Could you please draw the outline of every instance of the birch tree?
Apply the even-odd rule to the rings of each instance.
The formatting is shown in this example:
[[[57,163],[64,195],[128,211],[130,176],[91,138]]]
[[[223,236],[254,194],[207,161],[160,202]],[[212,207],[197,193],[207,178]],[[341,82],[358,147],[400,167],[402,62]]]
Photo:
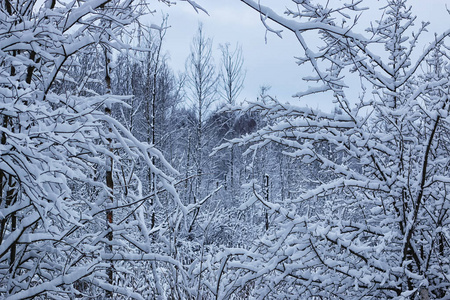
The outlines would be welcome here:
[[[235,105],[239,95],[243,88],[245,77],[245,71],[243,70],[244,60],[241,46],[237,45],[232,51],[230,44],[220,45],[221,55],[221,69],[219,77],[219,88],[218,90],[220,95],[225,101],[226,105]],[[229,187],[231,191],[232,198],[234,198],[235,192],[235,154],[234,147],[231,146],[227,165],[229,170],[228,174],[229,178]],[[234,131],[234,124],[236,119],[234,114],[231,114],[225,124],[223,125],[228,131],[224,136],[224,138],[228,139],[235,136]]]
[[[215,68],[213,63],[212,46],[212,40],[206,37],[204,31],[202,24],[200,24],[196,35],[194,36],[191,47],[191,52],[186,63],[187,73],[187,81],[188,95],[189,99],[193,105],[195,113],[195,118],[193,126],[195,129],[195,135],[193,139],[194,159],[195,180],[193,196],[193,202],[197,202],[202,196],[201,188],[203,168],[205,163],[204,156],[204,145],[206,145],[205,136],[205,127],[207,114],[211,109],[216,96],[216,84],[217,80]]]

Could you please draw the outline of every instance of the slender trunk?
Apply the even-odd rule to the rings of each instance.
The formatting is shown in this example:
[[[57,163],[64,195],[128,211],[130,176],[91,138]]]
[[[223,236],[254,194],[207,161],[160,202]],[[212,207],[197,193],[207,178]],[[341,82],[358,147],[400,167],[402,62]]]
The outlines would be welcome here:
[[[268,202],[269,200],[269,175],[267,174],[265,174],[264,179],[264,191],[265,201]],[[269,218],[267,209],[265,209],[265,230],[267,231],[269,228]]]
[[[202,137],[203,133],[202,122],[202,100],[199,100],[198,114],[197,133],[197,143],[196,147],[197,159],[197,168],[196,173],[197,173],[195,193],[194,196],[194,203],[197,203],[196,198],[200,199],[201,198],[200,191],[201,187],[202,167],[201,169],[202,163]]]
[[[14,204],[17,200],[16,183],[13,176],[4,174],[3,170],[2,170],[0,178],[2,197],[3,200],[3,191],[6,190],[6,196],[5,207],[9,207]],[[12,275],[14,279],[14,264],[16,259],[16,255],[17,247],[16,240],[11,245],[10,252],[9,267],[9,271]],[[13,212],[10,217],[11,219],[11,223],[10,232],[14,232],[17,228],[17,217],[15,212]],[[7,116],[4,116],[3,123],[3,128],[8,128],[8,126],[11,126],[10,131],[14,134],[14,127],[10,123],[11,119]],[[1,221],[1,231],[2,239],[4,233],[7,229],[7,225],[8,219],[6,218]],[[2,133],[1,144],[6,145],[7,141],[7,137],[5,132]],[[16,71],[14,66],[11,66],[11,76],[16,76]],[[13,56],[15,57],[17,53],[16,51],[13,51]]]
[[[5,186],[7,186],[6,178],[6,174],[1,169],[0,171],[0,207],[3,207],[3,192],[5,188]],[[2,243],[3,239],[6,228],[7,220],[7,218],[3,218],[1,221],[0,228],[0,246]],[[3,128],[7,128],[8,124],[9,117],[7,116],[3,116],[3,125],[2,123]],[[6,134],[4,131],[2,134],[1,140],[1,144],[4,145],[6,144]],[[5,207],[7,207],[6,203],[5,202]]]
[[[191,149],[191,136],[188,132],[188,144],[187,149],[186,168],[186,172],[185,179],[186,177],[185,184],[185,189],[186,203],[189,204],[190,204],[190,198],[189,185],[190,187],[188,180],[190,174],[189,169],[190,169]]]
[[[12,205],[16,202],[17,198],[17,196],[15,188],[15,181],[11,175],[9,176],[8,185],[9,189],[7,192],[6,203],[7,207]],[[11,244],[10,255],[10,262],[9,267],[10,273],[12,273],[14,278],[14,265],[16,258],[16,242],[15,242]],[[17,219],[16,214],[14,211],[11,215],[11,232],[14,232],[17,228]]]
[[[229,166],[230,170],[230,184],[232,199],[233,202],[235,198],[234,181],[234,155],[234,145],[232,145],[230,149],[230,162]]]
[[[280,193],[281,193],[281,197],[282,203],[284,203],[285,197],[285,190],[284,185],[285,187],[284,175],[284,171],[283,173],[284,167],[283,165],[284,161],[284,157],[282,154],[280,157],[279,171],[280,183],[281,190]]]
[[[114,201],[113,190],[114,192],[113,171],[113,160],[112,156],[106,158],[106,183],[108,190],[111,206],[113,206]],[[111,81],[110,72],[111,54],[109,50],[105,47],[105,74],[106,94],[111,94]],[[107,225],[109,231],[107,237],[109,243],[106,248],[106,252],[113,253],[113,248],[112,244],[113,238],[113,232],[111,226],[113,222],[113,212],[112,207],[106,212]],[[113,284],[113,280],[114,266],[112,260],[107,270],[108,283],[111,285]],[[112,145],[112,139],[108,136],[107,141],[109,145],[109,151],[112,155],[113,150]],[[107,291],[106,294],[107,298],[112,299],[113,297],[113,291]],[[105,113],[109,116],[111,115],[111,108],[107,106],[105,109]],[[112,128],[109,128],[109,133],[112,134]]]
[[[157,51],[153,74],[152,94],[151,101],[151,117],[150,115],[151,143],[156,146],[156,90],[157,80],[159,65],[160,56],[162,41],[160,41]],[[150,190],[152,194],[156,190],[155,181],[155,174],[149,170]],[[151,203],[152,207],[151,224],[151,228],[154,228],[156,219],[155,211],[153,207],[154,206],[154,202],[152,199]],[[154,155],[151,159],[153,166],[156,162]],[[153,196],[156,197],[156,194]]]

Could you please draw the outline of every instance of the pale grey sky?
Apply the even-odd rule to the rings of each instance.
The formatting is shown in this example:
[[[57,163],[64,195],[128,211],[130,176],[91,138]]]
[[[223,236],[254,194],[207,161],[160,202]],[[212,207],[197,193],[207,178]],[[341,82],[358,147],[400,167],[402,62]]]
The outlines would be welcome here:
[[[245,61],[244,66],[247,71],[244,89],[240,95],[240,99],[255,100],[261,85],[272,85],[271,94],[284,101],[291,101],[294,94],[306,88],[300,79],[305,75],[305,70],[297,67],[294,56],[302,56],[302,49],[291,32],[284,30],[282,40],[273,34],[267,33],[257,13],[238,0],[195,0],[208,11],[209,16],[201,12],[197,14],[187,2],[180,2],[170,7],[155,3],[156,14],[148,21],[158,24],[162,12],[169,14],[169,22],[170,28],[166,36],[165,47],[170,54],[171,66],[177,71],[183,71],[186,59],[189,54],[191,41],[198,27],[199,21],[203,23],[205,33],[214,40],[214,50],[216,54],[216,63],[219,63],[220,57],[219,44],[228,42],[233,45],[237,42],[242,45]],[[446,4],[450,5],[450,0],[409,0],[409,4],[413,6],[413,11],[418,17],[419,21],[431,21],[428,34],[429,39],[423,39],[423,41],[432,39],[434,31],[440,33],[450,28],[448,21],[450,17],[446,10]],[[292,0],[261,0],[261,4],[272,7],[275,5],[281,15],[286,5],[292,6]],[[318,106],[323,108],[332,105],[326,100],[309,99],[307,105],[314,107]],[[369,14],[366,12],[360,22],[367,22],[375,16],[373,12]],[[368,4],[379,5],[385,1],[367,0]]]

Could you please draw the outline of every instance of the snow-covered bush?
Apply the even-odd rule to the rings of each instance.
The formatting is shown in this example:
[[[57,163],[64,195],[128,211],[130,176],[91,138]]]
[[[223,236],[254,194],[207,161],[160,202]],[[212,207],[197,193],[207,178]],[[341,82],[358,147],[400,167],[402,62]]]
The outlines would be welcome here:
[[[293,1],[295,9],[287,9],[285,17],[253,0],[241,0],[260,14],[268,31],[279,33],[273,22],[294,33],[305,53],[298,64],[310,64],[316,75],[304,78],[309,83],[322,83],[296,95],[302,97],[324,92],[334,99],[337,109],[331,112],[285,104],[269,97],[236,110],[261,112],[268,118],[268,125],[254,133],[234,140],[222,146],[251,144],[249,151],[258,151],[270,142],[286,146],[285,154],[309,164],[318,164],[323,175],[320,184],[313,185],[297,198],[280,201],[267,199],[256,189],[248,203],[258,203],[265,206],[272,218],[267,232],[246,249],[225,249],[217,259],[217,271],[222,276],[215,292],[218,298],[225,299],[233,295],[259,298],[308,299],[372,299],[376,298],[447,299],[450,295],[450,247],[449,152],[450,142],[448,133],[450,101],[448,31],[436,36],[424,46],[422,37],[428,23],[415,26],[416,21],[406,0],[387,0],[381,10],[381,17],[363,33],[356,32],[357,24],[368,12],[361,8],[365,1],[332,2],[322,5],[317,1]],[[355,87],[354,81],[345,82],[354,73],[360,77],[361,96],[356,99],[347,96],[347,86]],[[325,144],[334,153],[327,153],[321,150]],[[353,89],[351,95],[357,95]]]
[[[172,175],[177,174],[153,145],[139,142],[121,123],[111,117],[110,107],[126,98],[111,95],[110,76],[112,49],[130,48],[119,39],[144,11],[148,4],[143,1],[121,0],[43,1],[7,0],[0,3],[0,119],[1,123],[0,154],[0,297],[11,299],[33,298],[120,297],[142,299],[149,296],[141,291],[146,288],[153,295],[167,292],[183,278],[183,269],[167,247],[155,253],[150,246],[153,237],[160,245],[171,230],[162,224],[157,228],[149,228],[147,209],[159,193],[167,193],[173,204],[173,214],[165,216],[164,223],[178,223],[188,210],[182,205],[174,189]],[[143,194],[141,181],[134,172],[133,164],[145,164],[155,176],[155,188],[148,194]],[[151,284],[134,276],[142,274],[126,264],[131,261],[141,261],[141,270],[152,267]],[[155,161],[161,168],[155,168]]]

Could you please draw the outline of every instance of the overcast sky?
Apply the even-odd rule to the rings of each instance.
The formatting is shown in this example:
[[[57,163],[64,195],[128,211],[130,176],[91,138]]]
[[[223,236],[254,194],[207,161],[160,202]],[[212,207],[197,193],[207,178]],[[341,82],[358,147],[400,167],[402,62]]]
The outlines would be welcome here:
[[[208,11],[209,16],[204,13],[198,13],[186,2],[180,2],[170,7],[158,4],[154,6],[156,11],[155,15],[149,18],[148,23],[158,23],[163,12],[169,15],[169,23],[171,27],[167,32],[165,47],[170,55],[170,65],[177,71],[183,71],[186,59],[189,54],[192,38],[197,30],[199,22],[203,23],[205,34],[213,39],[214,43],[213,50],[216,54],[216,63],[219,63],[220,57],[219,44],[230,42],[233,46],[237,43],[242,45],[245,61],[244,66],[247,72],[244,89],[240,96],[241,99],[254,100],[257,95],[261,85],[271,85],[271,94],[284,102],[292,99],[292,95],[304,89],[301,79],[305,75],[305,70],[297,67],[294,56],[302,56],[302,49],[291,32],[284,30],[282,40],[274,35],[266,32],[257,13],[238,0],[195,0]],[[410,0],[409,2],[413,7],[413,12],[418,16],[420,21],[430,21],[430,39],[435,31],[439,33],[450,28],[448,21],[450,17],[446,10],[446,4],[450,5],[450,0]],[[286,5],[292,6],[292,0],[261,0],[262,5],[271,6],[277,5],[278,11],[282,13]],[[308,101],[307,105],[314,107],[330,106],[329,102],[320,99]],[[366,12],[361,22],[367,21],[375,14]],[[369,0],[365,3],[375,3],[379,5],[380,1]],[[331,0],[333,2],[342,2],[338,0]]]

